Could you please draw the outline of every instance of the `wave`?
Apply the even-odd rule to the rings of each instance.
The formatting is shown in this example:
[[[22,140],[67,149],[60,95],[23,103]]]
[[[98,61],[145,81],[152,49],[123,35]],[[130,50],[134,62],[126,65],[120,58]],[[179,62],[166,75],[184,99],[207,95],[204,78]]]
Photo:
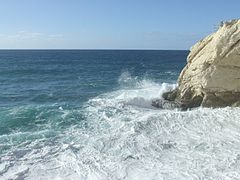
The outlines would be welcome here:
[[[124,72],[119,79],[120,88],[112,92],[106,93],[93,98],[86,102],[80,110],[74,113],[84,119],[79,124],[75,123],[61,131],[58,129],[56,136],[49,138],[43,138],[30,142],[26,143],[24,147],[18,148],[14,148],[9,152],[1,156],[0,175],[3,179],[13,178],[38,179],[85,179],[89,180],[100,179],[176,179],[240,179],[240,173],[239,168],[240,164],[239,151],[240,143],[239,136],[240,120],[240,108],[232,108],[228,107],[219,109],[199,108],[189,111],[182,112],[175,109],[171,110],[157,109],[151,107],[151,100],[160,97],[162,93],[175,87],[177,84],[157,83],[148,79],[140,79],[136,77],[132,77],[130,73]],[[61,107],[58,111],[62,111]]]

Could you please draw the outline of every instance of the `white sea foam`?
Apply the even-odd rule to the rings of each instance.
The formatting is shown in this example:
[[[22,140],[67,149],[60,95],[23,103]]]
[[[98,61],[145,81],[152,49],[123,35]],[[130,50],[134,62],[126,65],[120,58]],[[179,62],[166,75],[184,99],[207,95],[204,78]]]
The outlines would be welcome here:
[[[57,138],[49,140],[40,139],[31,143],[20,149],[16,149],[1,158],[2,163],[0,169],[1,178],[5,179],[9,178],[42,179],[86,179],[90,180],[125,179],[130,180],[171,179],[240,179],[240,108],[226,108],[216,109],[198,108],[190,111],[164,110],[155,109],[151,107],[151,100],[159,97],[163,92],[175,87],[175,85],[165,84],[160,84],[147,80],[132,79],[130,74],[120,77],[120,83],[124,82],[125,86],[115,91],[101,95],[92,99],[87,102],[79,113],[82,113],[86,120],[86,124],[85,129],[76,125],[69,128],[60,134]]]

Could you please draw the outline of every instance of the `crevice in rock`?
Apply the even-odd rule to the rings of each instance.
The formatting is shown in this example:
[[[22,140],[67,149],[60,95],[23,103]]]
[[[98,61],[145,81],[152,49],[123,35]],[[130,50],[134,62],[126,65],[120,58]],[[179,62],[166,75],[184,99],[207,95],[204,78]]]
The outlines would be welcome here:
[[[240,42],[240,39],[238,39],[235,43],[230,46],[229,51],[228,51],[222,55],[222,58],[224,58],[228,56]]]
[[[233,69],[240,69],[240,66],[230,65],[225,64],[223,65],[218,65],[218,67],[226,68]]]

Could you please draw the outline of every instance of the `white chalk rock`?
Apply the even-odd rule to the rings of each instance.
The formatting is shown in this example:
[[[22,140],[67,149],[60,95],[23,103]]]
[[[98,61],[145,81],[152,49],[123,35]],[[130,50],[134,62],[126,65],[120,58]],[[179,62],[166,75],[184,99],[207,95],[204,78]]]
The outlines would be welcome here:
[[[179,86],[174,93],[165,95],[165,99],[169,99],[168,96],[174,97],[174,100],[180,102],[183,107],[189,108],[198,106],[213,107],[236,106],[240,106],[240,20],[233,20],[222,23],[217,31],[197,43],[190,49],[190,53],[187,59],[187,64],[181,73],[178,80]]]

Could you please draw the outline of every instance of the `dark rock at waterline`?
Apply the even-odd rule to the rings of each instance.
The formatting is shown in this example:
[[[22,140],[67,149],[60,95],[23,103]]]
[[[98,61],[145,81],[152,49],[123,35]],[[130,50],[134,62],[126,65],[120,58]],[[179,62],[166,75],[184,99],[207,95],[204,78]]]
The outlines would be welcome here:
[[[178,92],[176,88],[175,90],[163,93],[162,97],[166,100],[170,101],[174,101],[175,100],[177,96],[177,92]]]
[[[203,97],[201,96],[193,96],[191,91],[186,92],[184,98],[179,98],[179,91],[178,89],[174,89],[173,91],[163,93],[162,98],[170,103],[173,103],[177,105],[177,107],[183,110],[189,109],[192,108],[199,107],[201,104],[203,100]]]
[[[235,107],[240,106],[240,92],[217,92],[213,93],[207,93],[204,97],[204,99],[202,103],[202,106],[207,107],[222,107],[231,106]]]
[[[159,101],[155,100],[157,102],[166,101],[170,104],[174,104],[179,108],[183,110],[197,107],[201,106],[206,107],[214,107],[212,108],[220,107],[224,107],[228,106],[239,107],[240,105],[240,92],[214,92],[216,93],[210,92],[198,96],[194,96],[190,91],[183,97],[185,98],[180,99],[178,95],[178,88],[174,90],[169,92],[167,92],[162,95],[164,99]],[[162,107],[153,102],[152,104],[155,108],[159,106],[160,108]]]
[[[152,106],[157,107],[155,108],[168,109],[180,108],[180,105],[177,103],[173,101],[170,101],[159,99],[155,100],[152,101]]]

